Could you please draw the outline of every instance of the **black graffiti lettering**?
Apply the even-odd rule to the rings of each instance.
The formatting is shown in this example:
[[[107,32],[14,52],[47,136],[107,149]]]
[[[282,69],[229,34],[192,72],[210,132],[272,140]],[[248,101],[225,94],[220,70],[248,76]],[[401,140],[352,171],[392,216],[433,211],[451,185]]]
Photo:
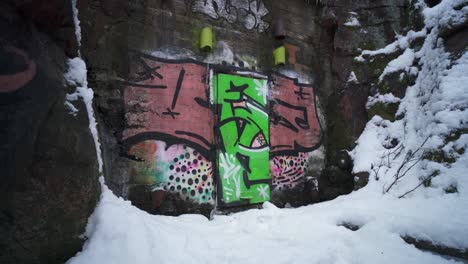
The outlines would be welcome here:
[[[293,105],[279,99],[276,99],[275,102],[276,104],[298,111],[302,113],[302,117],[297,117],[294,119],[295,123],[297,127],[292,124],[292,122],[288,120],[287,119],[276,112],[273,112],[273,118],[272,120],[274,124],[277,124],[282,125],[288,128],[297,133],[300,130],[296,127],[303,129],[309,129],[310,127],[308,119],[308,114],[307,109],[306,107]]]
[[[175,90],[172,102],[171,107],[166,109],[168,111],[161,113],[164,115],[170,115],[174,120],[178,114],[179,115],[181,114],[177,112],[173,112],[174,108],[175,109],[182,84],[184,77],[185,73],[185,69],[183,67],[181,71],[180,71]]]
[[[165,89],[168,87],[165,85],[155,85],[145,84],[141,84],[129,82],[122,82],[124,85],[136,87],[145,88],[161,89]]]
[[[160,78],[158,79],[163,79],[163,76],[159,74],[156,70],[158,70],[160,67],[161,66],[151,67],[140,57],[139,60],[142,65],[142,66],[144,69],[144,71],[140,73],[141,75],[146,77],[148,79],[154,79],[154,76]]]
[[[185,135],[195,138],[199,140],[208,146],[211,145],[206,139],[199,135],[194,133],[185,131],[181,131],[177,130],[176,132],[175,130],[175,134],[180,135]]]
[[[271,148],[272,150],[280,148],[291,148],[294,146],[290,145],[275,145],[277,146],[272,146]]]
[[[163,80],[163,76],[159,73],[156,71],[162,67],[160,66],[152,67],[148,65],[145,61],[141,56],[142,55],[136,55],[136,59],[137,63],[144,69],[141,72],[135,73],[139,76],[131,79],[132,82],[139,82],[144,81],[149,79],[153,80],[156,77]]]
[[[181,87],[184,77],[185,73],[185,69],[183,67],[179,74],[173,99],[171,107],[172,111],[175,107],[177,102],[178,97]]]
[[[308,120],[307,113],[306,109],[304,112],[304,118],[302,118],[296,117],[295,120],[296,124],[303,129],[309,129],[310,127]]]
[[[244,170],[243,174],[243,178],[244,184],[249,190],[252,185],[263,184],[271,184],[272,180],[271,178],[266,179],[262,179],[254,180],[249,179],[247,171]]]
[[[239,161],[239,162],[243,168],[246,172],[251,173],[250,165],[250,157],[242,154],[238,152],[236,153],[236,157]]]
[[[143,78],[148,79],[154,79],[154,77],[156,77],[160,79],[163,79],[163,76],[156,71],[157,70],[160,68],[161,68],[161,66],[151,67],[149,67],[145,62],[145,66],[147,66],[143,68],[146,68],[141,72],[136,73]]]
[[[203,75],[202,76],[202,82],[206,84],[207,84],[208,89],[205,88],[205,94],[204,98],[200,97],[195,97],[194,99],[197,104],[202,107],[208,109],[212,110],[209,99],[207,98],[210,98],[210,92],[209,90],[210,88],[208,84],[207,75],[205,74]]]
[[[234,84],[231,80],[230,82],[230,87],[227,91],[226,89],[226,93],[234,92],[238,92],[242,94],[240,95],[244,95],[244,90],[248,88],[248,84],[244,84],[239,86],[234,85]],[[243,96],[239,97],[242,98],[242,97]]]
[[[303,86],[299,86],[299,91],[294,91],[295,94],[299,96],[299,98],[303,100],[311,98],[310,97],[310,93],[308,93],[304,92],[304,88]]]
[[[275,113],[274,111],[270,113],[270,120],[272,124],[277,125],[281,125],[297,133],[298,132],[299,132],[298,128],[297,128],[288,120],[276,112]]]
[[[166,110],[168,111],[161,113],[164,115],[170,115],[174,120],[176,116],[181,114],[177,112],[173,112],[172,109],[168,108]]]

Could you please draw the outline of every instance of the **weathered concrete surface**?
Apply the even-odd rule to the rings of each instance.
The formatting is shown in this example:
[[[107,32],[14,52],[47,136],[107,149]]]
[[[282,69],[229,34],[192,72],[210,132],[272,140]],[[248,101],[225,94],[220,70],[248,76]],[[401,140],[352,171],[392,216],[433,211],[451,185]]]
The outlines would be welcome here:
[[[65,106],[65,94],[74,91],[73,87],[66,88],[62,75],[66,70],[67,55],[72,56],[76,55],[76,44],[70,2],[58,1],[21,1],[21,5],[14,1],[3,1],[0,6],[0,123],[0,263],[62,263],[79,250],[83,241],[78,236],[83,233],[88,217],[95,207],[99,193],[98,176],[94,143],[89,131],[86,109],[80,101],[74,104],[79,110],[79,115],[73,116]]]

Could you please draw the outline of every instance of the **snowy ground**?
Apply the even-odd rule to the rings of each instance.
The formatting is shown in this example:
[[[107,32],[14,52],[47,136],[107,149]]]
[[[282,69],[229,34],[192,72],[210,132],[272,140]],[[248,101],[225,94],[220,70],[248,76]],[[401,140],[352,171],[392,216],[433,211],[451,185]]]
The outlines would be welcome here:
[[[217,216],[211,221],[200,215],[186,215],[175,217],[150,215],[132,206],[129,202],[115,196],[104,186],[101,200],[88,225],[86,235],[90,238],[86,243],[83,251],[70,260],[67,264],[118,263],[250,263],[420,263],[457,263],[429,253],[421,251],[403,241],[400,235],[410,235],[450,246],[468,248],[468,211],[461,208],[468,208],[468,199],[459,199],[456,194],[434,198],[400,199],[373,195],[365,191],[360,191],[332,201],[294,209],[279,209],[268,203],[264,203],[264,209],[248,211],[227,216]],[[362,227],[356,231],[352,231],[339,224],[349,223]]]

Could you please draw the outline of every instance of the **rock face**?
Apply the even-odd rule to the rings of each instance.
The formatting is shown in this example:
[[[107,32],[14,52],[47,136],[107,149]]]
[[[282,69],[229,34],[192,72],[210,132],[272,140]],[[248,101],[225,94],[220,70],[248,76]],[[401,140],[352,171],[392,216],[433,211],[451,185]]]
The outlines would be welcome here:
[[[250,204],[270,200],[281,207],[287,204],[295,206],[330,199],[354,190],[354,179],[346,150],[351,150],[369,118],[365,104],[369,95],[390,90],[397,96],[403,96],[404,90],[395,77],[379,84],[378,79],[388,58],[383,58],[371,64],[353,61],[362,49],[377,49],[394,40],[395,32],[403,32],[418,26],[417,16],[407,1],[327,1],[310,4],[306,1],[118,1],[78,1],[82,20],[84,55],[90,69],[89,81],[96,92],[96,101],[104,150],[107,183],[114,192],[131,200],[139,207],[151,212],[175,215],[190,212],[200,212],[208,215],[217,202],[218,208]],[[239,112],[242,97],[264,109],[265,119],[250,113],[251,122]],[[200,51],[200,32],[206,25],[212,28],[215,40],[211,52]],[[285,65],[274,65],[273,52],[278,46],[286,49]],[[269,86],[265,103],[258,95],[264,82]],[[253,83],[229,95],[226,86],[239,87],[249,82]],[[293,84],[283,87],[276,75],[284,76]],[[252,149],[246,153],[238,149],[247,145]],[[222,111],[232,107],[232,113]],[[252,148],[258,148],[254,155]]]
[[[65,94],[74,91],[73,87],[66,87],[63,77],[66,67],[67,56],[74,56],[76,52],[76,45],[70,4],[65,1],[23,1],[19,4],[12,1],[3,1],[0,5],[0,149],[1,160],[0,176],[0,263],[62,263],[79,250],[82,242],[78,235],[83,233],[88,217],[95,207],[99,193],[98,176],[94,143],[89,131],[86,109],[80,101],[73,104],[80,111],[75,117],[65,105]]]

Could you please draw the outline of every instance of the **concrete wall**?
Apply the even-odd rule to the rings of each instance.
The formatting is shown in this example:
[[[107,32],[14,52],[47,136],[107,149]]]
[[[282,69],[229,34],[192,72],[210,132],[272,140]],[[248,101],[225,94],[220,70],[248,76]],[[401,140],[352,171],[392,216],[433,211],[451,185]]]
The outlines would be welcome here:
[[[168,1],[146,0],[122,1],[88,0],[78,2],[82,19],[84,55],[88,63],[90,84],[96,90],[96,103],[103,142],[107,183],[116,193],[133,201],[138,206],[153,213],[176,214],[187,212],[209,213],[218,201],[219,207],[227,202],[223,198],[223,174],[219,152],[223,139],[218,128],[221,119],[218,112],[219,104],[210,97],[212,84],[218,73],[246,72],[252,76],[258,74],[265,75],[269,86],[267,107],[269,132],[263,135],[269,147],[269,176],[247,175],[268,180],[269,199],[280,206],[290,204],[294,206],[329,199],[351,191],[355,187],[347,150],[352,149],[368,118],[364,103],[378,75],[369,73],[368,65],[358,65],[352,60],[362,49],[379,47],[392,40],[396,32],[407,30],[410,23],[410,9],[405,1],[359,1],[355,3],[340,1],[309,2],[300,0],[288,1],[255,1],[251,0],[227,1]],[[307,126],[301,127],[300,110],[291,108],[285,110],[283,105],[275,103],[282,95],[290,105],[300,105],[315,119],[307,121],[321,123],[322,133],[307,133]],[[199,47],[199,35],[204,26],[212,27],[215,38],[213,51],[203,53]],[[203,167],[191,174],[192,185],[188,185],[187,172],[176,171],[199,155],[203,161]],[[290,143],[297,143],[314,146],[300,151],[293,147],[290,152],[275,151],[271,148],[275,141]],[[284,46],[287,51],[286,66],[273,66],[272,52],[277,46]],[[284,39],[275,38],[275,26],[280,20],[286,33]],[[296,83],[287,77],[289,83],[276,80],[275,73],[298,79]],[[178,95],[174,97],[179,78],[183,78]],[[360,21],[359,25],[347,25],[354,18]],[[304,99],[306,89],[311,91],[308,100]],[[248,203],[250,194],[238,204]],[[188,158],[172,158],[187,154]],[[348,78],[357,75],[357,81]]]

